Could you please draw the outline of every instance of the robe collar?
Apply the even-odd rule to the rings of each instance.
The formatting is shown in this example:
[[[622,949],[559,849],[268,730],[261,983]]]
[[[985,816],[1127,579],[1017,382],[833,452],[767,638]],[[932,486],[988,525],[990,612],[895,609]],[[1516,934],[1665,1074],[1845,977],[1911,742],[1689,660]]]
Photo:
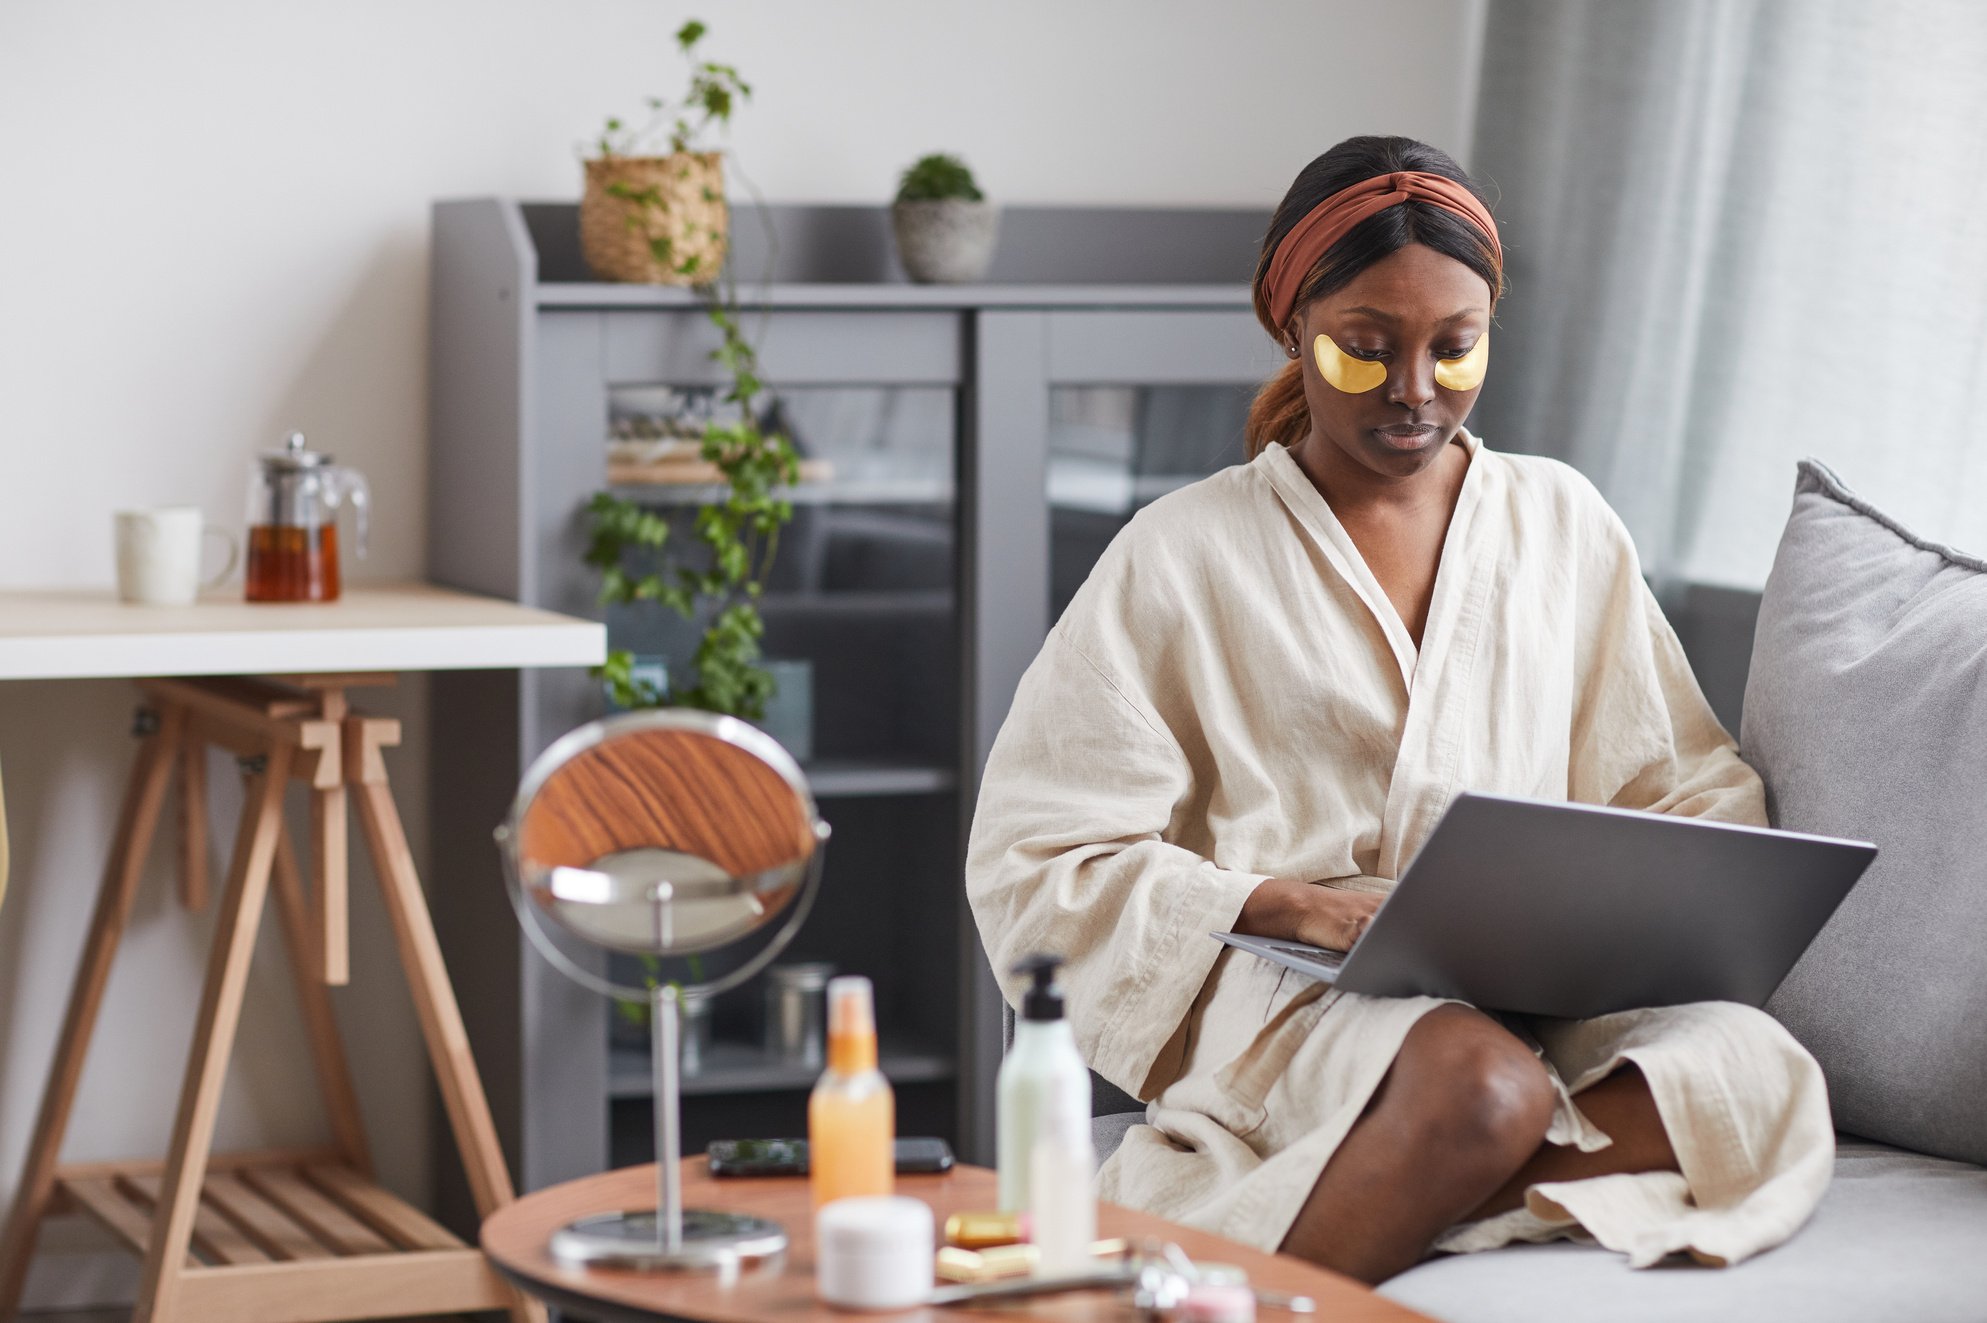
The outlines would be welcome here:
[[[1403,620],[1327,501],[1283,445],[1271,443],[1252,462],[1318,545],[1324,556],[1366,606],[1390,646],[1407,692],[1412,693],[1421,654],[1439,647],[1449,619],[1451,602],[1465,589],[1466,567],[1456,564],[1480,499],[1483,482],[1482,442],[1464,427],[1455,438],[1469,451],[1470,461],[1443,541],[1421,650],[1417,649]]]

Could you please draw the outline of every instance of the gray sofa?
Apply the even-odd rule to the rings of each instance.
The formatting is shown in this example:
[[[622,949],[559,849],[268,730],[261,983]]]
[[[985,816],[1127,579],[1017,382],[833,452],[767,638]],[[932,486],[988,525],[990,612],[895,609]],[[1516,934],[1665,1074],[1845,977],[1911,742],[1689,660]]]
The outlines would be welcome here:
[[[1616,1254],[1566,1242],[1431,1260],[1382,1286],[1383,1295],[1454,1323],[1710,1319],[1980,1323],[1987,1318],[1987,1151],[1987,798],[1979,776],[1987,735],[1987,562],[1916,537],[1857,497],[1814,461],[1799,470],[1794,507],[1757,613],[1740,723],[1742,753],[1763,777],[1775,826],[1876,841],[1881,855],[1767,1007],[1816,1055],[1825,1070],[1841,1139],[1834,1182],[1812,1222],[1787,1244],[1730,1269],[1672,1265],[1632,1272]],[[1095,1126],[1099,1153],[1109,1153],[1142,1115],[1101,1104]],[[1722,676],[1714,639],[1692,658],[1715,704]]]

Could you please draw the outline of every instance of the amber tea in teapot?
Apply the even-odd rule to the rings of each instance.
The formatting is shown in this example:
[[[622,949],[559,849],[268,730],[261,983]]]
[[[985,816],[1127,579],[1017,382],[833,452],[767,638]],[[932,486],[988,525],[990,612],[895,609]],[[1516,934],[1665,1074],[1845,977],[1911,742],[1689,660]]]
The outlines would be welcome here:
[[[339,506],[349,499],[358,516],[357,554],[364,557],[369,494],[364,478],[354,470],[333,465],[330,456],[306,449],[302,433],[291,433],[283,449],[263,453],[250,485],[246,569],[246,598],[253,602],[332,602],[339,598],[341,585],[337,515]]]
[[[280,602],[308,602],[335,601],[340,595],[337,526],[328,523],[314,529],[265,525],[254,526],[249,529],[246,569],[246,596],[249,601]]]

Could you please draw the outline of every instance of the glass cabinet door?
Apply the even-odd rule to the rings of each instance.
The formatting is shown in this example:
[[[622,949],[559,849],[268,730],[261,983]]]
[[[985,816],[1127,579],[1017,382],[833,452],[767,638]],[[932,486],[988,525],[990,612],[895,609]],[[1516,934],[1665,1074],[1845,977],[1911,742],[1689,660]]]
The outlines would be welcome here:
[[[1139,509],[1178,487],[1243,460],[1242,424],[1255,390],[1283,365],[1283,356],[1254,320],[1246,287],[1191,290],[1184,305],[1100,310],[982,309],[974,317],[973,380],[961,474],[962,517],[969,529],[961,578],[967,654],[963,764],[975,777],[992,748],[1020,680],[1048,631],[1113,537]],[[968,1091],[989,1096],[1002,1053],[1000,993],[983,965],[967,981],[969,1033],[961,1065]],[[993,1151],[991,1108],[966,1117],[968,1151]]]
[[[792,504],[759,599],[762,658],[779,688],[760,724],[796,756],[833,834],[826,851],[821,897],[781,964],[820,963],[874,982],[884,1070],[897,1086],[899,1110],[908,1131],[957,1138],[957,947],[931,937],[959,928],[961,630],[959,604],[960,319],[955,315],[781,311],[768,317],[759,358],[765,388],[754,403],[760,430],[787,436],[800,460],[797,480],[777,493]],[[606,491],[664,519],[690,565],[705,563],[696,528],[697,512],[723,490],[700,449],[706,424],[736,414],[707,355],[710,336],[697,315],[644,313],[606,321],[603,383],[584,436]],[[683,1138],[691,1150],[713,1138],[802,1133],[805,1095],[821,1068],[780,1048],[763,978],[714,1000],[684,1077]],[[708,611],[691,620],[654,601],[608,609],[609,647],[634,652],[642,674],[688,688]],[[650,1157],[650,1076],[644,1027],[618,1012],[609,1022],[610,1160],[618,1165]],[[722,969],[728,955],[709,957],[709,973]],[[576,512],[593,495],[574,493]]]
[[[1166,494],[1244,460],[1243,431],[1254,385],[1055,385],[1050,388],[1046,478],[1050,523],[1050,614],[1057,619],[1110,541],[1137,511]]]
[[[1044,376],[1043,482],[1048,505],[1047,621],[1056,619],[1115,535],[1137,511],[1167,493],[1244,460],[1243,428],[1254,393],[1284,362],[1275,345],[1246,310],[1154,309],[1143,311],[1061,311],[1044,314],[1041,345]]]
[[[759,426],[786,435],[800,456],[799,481],[778,493],[792,504],[792,519],[780,532],[759,609],[766,626],[763,649],[781,689],[768,713],[768,729],[831,787],[861,770],[936,785],[937,768],[949,772],[956,758],[956,556],[957,529],[954,474],[957,391],[938,385],[774,385],[759,399]],[[712,468],[698,453],[705,424],[721,406],[716,387],[628,385],[611,390],[607,474],[613,492],[669,519],[672,542],[696,556],[695,510],[715,495]],[[608,618],[611,646],[635,651],[649,674],[682,686],[703,625],[649,602],[611,609]]]

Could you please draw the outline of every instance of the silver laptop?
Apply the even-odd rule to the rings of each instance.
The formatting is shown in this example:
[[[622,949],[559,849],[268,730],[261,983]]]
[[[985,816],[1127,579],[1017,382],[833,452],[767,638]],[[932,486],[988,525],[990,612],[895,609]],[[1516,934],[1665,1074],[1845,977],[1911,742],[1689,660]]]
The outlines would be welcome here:
[[[1348,991],[1381,996],[1427,995],[1458,998],[1484,1009],[1582,1019],[1626,1009],[1718,1000],[1763,1006],[1877,854],[1870,843],[1603,807],[1466,793],[1456,798],[1349,953],[1290,942],[1218,932],[1217,939]]]

